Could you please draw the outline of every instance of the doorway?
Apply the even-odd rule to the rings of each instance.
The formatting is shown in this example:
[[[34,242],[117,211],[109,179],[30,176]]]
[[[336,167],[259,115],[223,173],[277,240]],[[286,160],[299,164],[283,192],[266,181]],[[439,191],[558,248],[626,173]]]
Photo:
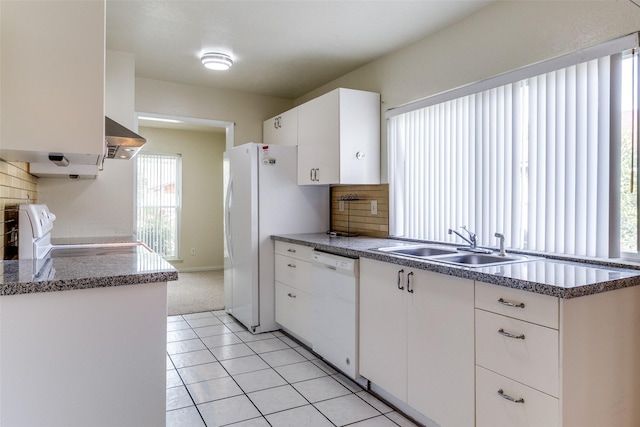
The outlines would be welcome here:
[[[169,283],[169,315],[224,309],[223,258],[223,210],[222,159],[224,151],[233,145],[233,123],[210,120],[152,114],[138,112],[137,117],[138,131],[148,139],[140,154],[179,155],[182,160],[181,186],[178,236],[179,246],[178,254],[171,259],[166,259],[180,272],[178,281]],[[142,177],[138,177],[138,162],[136,162],[136,189]],[[140,200],[136,193],[136,211]],[[138,228],[137,222],[133,228]]]

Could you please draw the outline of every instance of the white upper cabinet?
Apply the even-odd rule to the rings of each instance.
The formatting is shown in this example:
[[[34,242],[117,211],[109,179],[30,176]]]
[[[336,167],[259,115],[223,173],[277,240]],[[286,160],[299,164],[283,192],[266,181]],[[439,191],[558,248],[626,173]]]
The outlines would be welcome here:
[[[96,165],[101,162],[104,150],[105,21],[105,1],[72,2],[44,1],[1,2],[0,23],[0,109],[2,116],[0,131],[0,157],[8,161],[49,162],[48,154],[52,152],[64,154],[71,164]]]
[[[298,106],[298,185],[321,184],[380,184],[380,95],[376,93],[340,88]]]
[[[284,145],[294,146],[298,144],[298,111],[296,107],[277,116],[264,121],[263,126],[263,144]]]

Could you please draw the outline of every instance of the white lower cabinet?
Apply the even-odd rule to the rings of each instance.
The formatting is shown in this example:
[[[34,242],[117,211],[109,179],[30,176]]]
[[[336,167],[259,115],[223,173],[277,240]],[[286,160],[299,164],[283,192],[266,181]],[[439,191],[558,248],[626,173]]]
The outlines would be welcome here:
[[[484,283],[476,282],[476,427],[640,427],[640,412],[637,405],[640,400],[640,347],[637,343],[640,330],[640,285],[567,300]]]
[[[360,372],[362,376],[443,427],[474,427],[475,408],[474,367],[474,281],[362,258],[360,268]]]
[[[311,314],[311,256],[313,248],[305,246],[276,241],[275,246],[275,319],[283,328],[308,345],[312,345]]]

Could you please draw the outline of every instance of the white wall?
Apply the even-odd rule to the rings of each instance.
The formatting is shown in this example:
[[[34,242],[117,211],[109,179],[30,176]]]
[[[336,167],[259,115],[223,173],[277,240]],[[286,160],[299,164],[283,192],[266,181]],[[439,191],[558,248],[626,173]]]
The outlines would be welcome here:
[[[226,140],[224,130],[213,131],[209,132],[172,129],[140,127],[140,131],[148,139],[141,152],[160,154],[182,154],[182,205],[180,222],[179,251],[182,262],[170,262],[180,271],[189,271],[223,268],[223,184],[222,163]],[[191,248],[196,248],[196,256],[191,255]]]
[[[95,180],[71,180],[67,178],[40,178],[38,182],[38,202],[47,204],[50,210],[58,216],[52,233],[52,237],[121,236],[130,236],[133,231],[133,184],[134,162],[127,160],[105,159],[104,169]],[[133,130],[135,121],[134,110],[135,60],[132,54],[107,50],[106,56],[105,114],[127,127]]]
[[[233,122],[235,123],[235,146],[248,142],[262,142],[262,121],[293,107],[293,100],[256,95],[240,92],[199,87],[141,78],[136,78],[136,111],[150,113]]]
[[[499,1],[415,44],[373,62],[297,99],[297,105],[338,87],[345,87],[373,91],[381,93],[383,111],[412,101],[475,82],[515,69],[616,38],[640,30],[640,8],[626,0],[584,1]],[[387,181],[386,154],[386,120],[381,120],[382,139],[382,178]]]

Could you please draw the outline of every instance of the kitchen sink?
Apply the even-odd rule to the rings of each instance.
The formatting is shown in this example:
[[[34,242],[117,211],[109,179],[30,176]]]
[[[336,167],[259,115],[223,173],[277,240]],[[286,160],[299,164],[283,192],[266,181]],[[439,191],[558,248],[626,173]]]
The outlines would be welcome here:
[[[396,255],[415,257],[426,261],[428,260],[468,267],[483,267],[521,262],[529,261],[533,259],[522,255],[509,254],[505,256],[500,256],[496,253],[477,253],[461,252],[455,249],[432,245],[406,245],[402,246],[394,246],[377,248],[378,251]]]
[[[387,252],[395,254],[419,257],[428,257],[444,255],[450,255],[457,254],[457,251],[430,246],[402,246],[384,247],[377,250]]]
[[[459,254],[434,258],[436,261],[471,267],[482,267],[527,261],[531,259],[524,256],[516,255],[501,256],[490,254],[484,254],[468,253],[466,254]]]

